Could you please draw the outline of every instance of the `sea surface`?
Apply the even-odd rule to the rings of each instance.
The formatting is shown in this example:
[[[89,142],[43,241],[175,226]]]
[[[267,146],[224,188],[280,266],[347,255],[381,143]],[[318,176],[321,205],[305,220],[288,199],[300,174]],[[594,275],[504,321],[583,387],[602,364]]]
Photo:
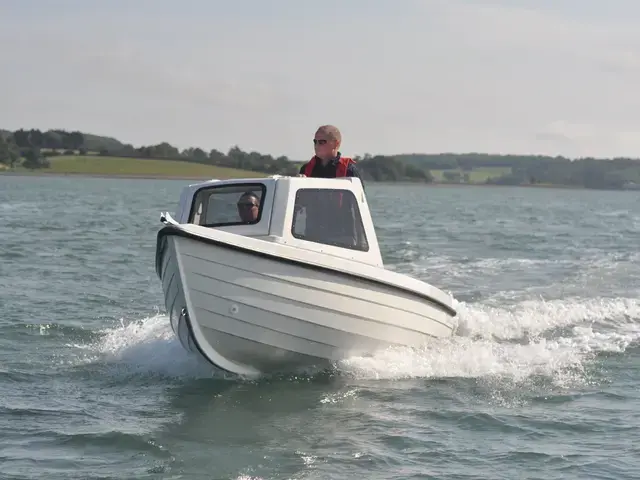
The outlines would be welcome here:
[[[175,211],[183,181],[85,178],[0,176],[0,479],[477,479],[639,479],[640,471],[640,194],[623,192],[495,187],[435,187],[370,184],[366,185],[386,265],[452,292],[458,301],[460,327],[454,339],[435,340],[420,349],[391,349],[372,358],[352,358],[336,364],[332,372],[286,373],[253,381],[226,379],[189,357],[171,333],[154,267],[155,240],[161,210]]]

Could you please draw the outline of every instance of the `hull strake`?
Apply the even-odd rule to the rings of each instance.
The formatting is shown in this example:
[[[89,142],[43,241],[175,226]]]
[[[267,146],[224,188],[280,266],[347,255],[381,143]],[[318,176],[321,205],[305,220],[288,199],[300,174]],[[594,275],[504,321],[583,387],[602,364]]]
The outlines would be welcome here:
[[[197,339],[195,338],[193,326],[186,307],[182,309],[177,321],[176,329],[174,327],[174,332],[179,339],[184,348],[197,354],[213,366],[228,373],[237,374],[242,374],[242,373],[234,370],[230,370],[227,368],[228,362],[218,363],[214,359],[222,358],[219,354],[213,358],[209,357],[200,346]]]
[[[298,265],[306,268],[328,272],[334,275],[345,277],[355,277],[362,281],[377,285],[381,285],[387,288],[412,295],[435,306],[454,318],[457,314],[454,308],[438,300],[423,293],[408,289],[401,286],[383,282],[370,278],[366,278],[347,272],[334,269],[328,266],[322,266],[294,259],[282,257],[270,253],[260,252],[240,246],[193,234],[173,225],[167,225],[158,231],[157,238],[157,255],[159,255],[162,247],[162,242],[169,236],[177,236],[191,239],[202,243],[209,244],[228,249],[238,251],[259,257],[264,257],[276,260],[281,262]],[[158,268],[159,261],[156,256],[156,268]]]
[[[183,347],[186,350],[198,356],[203,360],[218,369],[227,373],[248,377],[253,377],[271,372],[286,370],[302,366],[307,367],[312,366],[325,368],[330,367],[332,362],[327,359],[318,358],[300,354],[296,354],[299,360],[305,358],[309,360],[303,361],[297,361],[291,360],[283,362],[278,362],[275,366],[272,364],[263,369],[255,368],[252,373],[247,373],[247,370],[231,369],[228,368],[228,364],[239,365],[238,362],[234,362],[213,348],[211,349],[217,353],[217,357],[210,357],[200,345],[195,337],[194,330],[194,323],[185,307],[180,314],[172,324],[175,334],[179,339]],[[228,334],[216,331],[216,336],[231,338]],[[251,341],[244,339],[237,338],[235,339],[247,343],[251,343]],[[224,359],[224,363],[219,363],[220,358]],[[263,358],[262,365],[267,363]]]
[[[245,376],[258,376],[261,372],[255,368],[235,362],[229,360],[218,353],[206,339],[199,324],[190,320],[189,311],[189,306],[192,304],[189,290],[182,287],[188,283],[184,277],[185,273],[182,264],[177,242],[173,242],[172,250],[175,255],[175,261],[178,273],[180,277],[180,289],[186,305],[184,319],[189,330],[190,336],[198,352],[211,363],[223,370]]]
[[[159,245],[156,257],[156,269],[162,283],[165,301],[165,307],[169,317],[171,328],[185,350],[196,355],[216,368],[228,373],[243,375],[255,375],[256,371],[228,361],[210,346],[206,347],[197,337],[193,322],[190,317],[187,305],[187,298],[184,291],[184,285],[180,270],[179,255],[176,249],[176,243],[165,237]]]
[[[246,337],[244,333],[239,337],[235,327],[216,325],[203,319],[204,323],[200,323],[199,316],[208,311],[202,304],[202,299],[189,297],[200,293],[198,289],[192,292],[189,286],[194,265],[188,265],[193,252],[183,250],[195,240],[189,236],[186,244],[181,244],[180,235],[166,235],[159,239],[156,261],[156,267],[163,283],[166,309],[170,312],[172,329],[186,350],[193,352],[218,369],[238,375],[253,376],[302,363],[306,366],[331,363],[338,352],[315,352],[310,355],[311,351],[283,344],[278,347],[277,342],[267,341],[265,345],[259,343],[255,332]],[[288,327],[282,330],[282,325],[274,331],[293,333]],[[261,329],[275,327],[269,323],[269,326],[255,326]],[[204,248],[205,242],[195,242]],[[296,262],[299,267],[307,266],[300,262]],[[217,308],[209,312],[215,315]],[[218,293],[218,286],[213,291]],[[197,315],[193,317],[189,311]],[[231,313],[237,314],[237,309]],[[227,298],[225,294],[220,298]]]

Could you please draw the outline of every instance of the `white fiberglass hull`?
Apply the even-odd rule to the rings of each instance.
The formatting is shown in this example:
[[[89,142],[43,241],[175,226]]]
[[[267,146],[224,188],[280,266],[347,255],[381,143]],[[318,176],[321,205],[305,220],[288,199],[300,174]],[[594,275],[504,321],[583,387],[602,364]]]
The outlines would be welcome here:
[[[172,328],[186,349],[198,353],[217,367],[239,375],[253,375],[295,366],[308,365],[321,365],[355,355],[367,355],[391,345],[419,346],[431,337],[450,337],[455,327],[455,312],[449,305],[428,301],[416,294],[391,286],[309,264],[274,257],[188,234],[180,227],[168,226],[159,232],[156,269],[162,282],[166,308],[170,316]]]

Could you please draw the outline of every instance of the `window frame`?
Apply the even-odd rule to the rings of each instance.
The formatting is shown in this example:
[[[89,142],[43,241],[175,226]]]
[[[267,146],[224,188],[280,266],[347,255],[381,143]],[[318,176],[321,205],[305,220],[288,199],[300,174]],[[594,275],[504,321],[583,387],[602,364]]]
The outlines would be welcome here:
[[[357,197],[352,190],[348,189],[338,188],[301,187],[296,190],[293,203],[293,216],[291,221],[291,225],[289,230],[291,235],[294,239],[328,247],[337,248],[353,252],[357,252],[368,253],[371,248],[366,229],[358,203]],[[327,243],[313,239],[308,238],[295,232],[296,222],[297,217],[296,212],[296,207],[298,203],[299,194],[304,191],[316,192],[321,191],[330,192],[336,194],[347,194],[351,196],[352,205],[355,209],[355,213],[357,217],[355,220],[356,226],[356,237],[361,237],[364,241],[364,247],[356,238],[356,245],[354,246],[341,243]],[[306,223],[305,228],[309,223],[308,216],[305,220]]]
[[[262,220],[265,201],[266,200],[267,188],[265,184],[261,182],[244,182],[242,183],[235,183],[219,185],[207,185],[199,188],[193,192],[189,214],[188,223],[210,228],[226,227],[233,226],[250,226],[259,224]],[[209,191],[235,189],[242,190],[243,186],[245,191],[255,191],[257,186],[261,191],[258,216],[256,220],[251,222],[231,222],[209,223],[193,223],[195,213],[196,202],[201,192],[209,190]],[[238,199],[245,192],[240,190]],[[210,194],[207,200],[207,206],[210,199]]]

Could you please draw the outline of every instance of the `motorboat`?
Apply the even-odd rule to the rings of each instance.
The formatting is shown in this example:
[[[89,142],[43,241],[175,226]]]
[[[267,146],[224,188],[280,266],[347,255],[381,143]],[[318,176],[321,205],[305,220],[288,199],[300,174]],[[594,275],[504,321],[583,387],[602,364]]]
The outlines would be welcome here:
[[[334,362],[356,356],[370,355],[394,345],[418,347],[434,337],[450,337],[456,328],[456,312],[451,295],[425,282],[385,268],[365,192],[359,179],[349,177],[336,179],[275,176],[265,178],[215,179],[185,186],[182,190],[176,214],[161,213],[162,226],[157,234],[155,268],[163,289],[165,306],[174,332],[185,349],[200,356],[218,368],[237,375],[251,377],[292,367],[329,366]]]

